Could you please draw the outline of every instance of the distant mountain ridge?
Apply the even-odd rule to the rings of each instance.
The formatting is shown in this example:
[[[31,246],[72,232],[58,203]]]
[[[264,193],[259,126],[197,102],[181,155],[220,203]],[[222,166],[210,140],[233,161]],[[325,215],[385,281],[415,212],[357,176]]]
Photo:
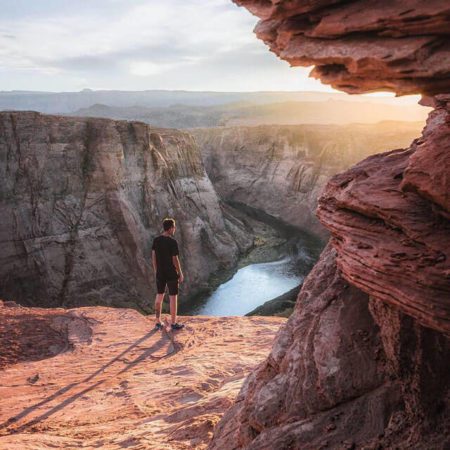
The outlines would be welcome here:
[[[149,107],[139,106],[115,107],[103,104],[95,104],[87,108],[82,108],[70,114],[85,117],[100,117],[112,119],[138,120],[154,126],[174,128],[205,128],[221,126],[284,125],[311,124],[335,124],[340,125],[352,123],[376,123],[384,121],[423,122],[427,114],[427,109],[417,105],[388,105],[367,100],[363,102],[355,102],[344,100],[329,99],[325,101],[292,101],[264,104],[257,104],[243,101],[224,105],[200,106],[179,104],[166,107]]]
[[[338,93],[310,92],[227,92],[151,90],[141,91],[97,90],[85,89],[79,92],[49,92],[27,91],[0,91],[0,110],[33,110],[45,113],[60,114],[72,113],[82,108],[88,108],[96,104],[103,104],[113,107],[128,107],[133,106],[152,107],[169,107],[175,105],[198,106],[214,106],[245,102],[257,105],[261,104],[282,103],[288,101],[320,102],[330,100],[341,100],[356,103],[366,102],[396,105],[412,101],[405,99],[396,99],[389,97],[372,97],[350,96],[346,94]]]

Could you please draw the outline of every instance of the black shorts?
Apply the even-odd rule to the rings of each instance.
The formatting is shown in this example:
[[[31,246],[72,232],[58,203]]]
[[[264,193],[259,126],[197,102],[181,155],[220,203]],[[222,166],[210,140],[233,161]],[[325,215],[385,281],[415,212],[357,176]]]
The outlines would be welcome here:
[[[164,294],[166,289],[166,285],[167,285],[169,293],[169,295],[178,295],[178,283],[179,285],[178,279],[173,280],[168,280],[164,278],[158,278],[156,279],[157,289],[157,293],[160,294]]]

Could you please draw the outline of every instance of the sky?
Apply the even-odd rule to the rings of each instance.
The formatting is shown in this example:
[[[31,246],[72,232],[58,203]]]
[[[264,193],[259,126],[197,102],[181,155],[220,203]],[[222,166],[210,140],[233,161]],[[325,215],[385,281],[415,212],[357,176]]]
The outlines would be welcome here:
[[[245,9],[238,7],[228,0],[0,0],[0,90],[78,91],[86,88],[132,90],[157,89],[207,90],[223,91],[298,90],[333,92],[332,89],[308,77],[309,68],[290,68],[288,63],[280,60],[254,35],[253,28],[258,20]]]

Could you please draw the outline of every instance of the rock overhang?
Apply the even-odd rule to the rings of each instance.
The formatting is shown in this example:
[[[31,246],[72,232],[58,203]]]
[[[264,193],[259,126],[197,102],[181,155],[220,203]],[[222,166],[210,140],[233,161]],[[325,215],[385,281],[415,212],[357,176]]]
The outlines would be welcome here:
[[[294,66],[314,66],[311,75],[336,89],[355,94],[379,91],[390,91],[400,95],[412,94],[433,95],[450,92],[450,4],[442,0],[427,1],[411,0],[407,2],[399,0],[363,0],[348,2],[337,0],[232,0],[237,4],[245,7],[261,19],[255,29],[257,36],[265,42],[274,53]]]

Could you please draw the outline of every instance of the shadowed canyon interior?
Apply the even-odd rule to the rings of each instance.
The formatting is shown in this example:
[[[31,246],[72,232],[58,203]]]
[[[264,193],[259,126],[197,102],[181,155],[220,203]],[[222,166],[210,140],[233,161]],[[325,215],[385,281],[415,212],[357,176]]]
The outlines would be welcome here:
[[[334,87],[353,94],[385,89],[401,94],[423,94],[423,103],[433,108],[422,131],[420,122],[342,123],[246,126],[253,116],[239,105],[227,110],[178,111],[177,124],[206,127],[181,131],[115,119],[174,116],[169,102],[156,111],[130,110],[118,100],[114,107],[89,106],[79,100],[94,94],[45,98],[45,113],[78,111],[83,116],[102,114],[112,118],[62,116],[26,111],[0,111],[1,208],[0,251],[0,298],[29,306],[45,306],[53,309],[22,308],[11,302],[0,302],[0,337],[9,351],[0,355],[4,393],[14,385],[23,393],[16,397],[5,394],[0,435],[6,448],[26,448],[39,438],[43,446],[83,446],[121,448],[207,448],[212,450],[333,449],[447,449],[450,445],[450,49],[449,41],[450,9],[445,1],[235,0],[261,18],[255,32],[276,55],[294,65],[315,65],[313,75]],[[190,317],[184,334],[156,336],[150,320],[133,310],[98,308],[94,305],[126,307],[152,313],[154,275],[149,265],[151,240],[160,230],[161,217],[176,216],[182,261],[188,270],[181,303],[210,288],[219,273],[232,274],[244,259],[259,253],[261,240],[273,239],[262,216],[329,240],[313,269],[305,279],[289,320],[273,317],[217,318]],[[265,308],[273,313],[298,291],[298,287]]]

